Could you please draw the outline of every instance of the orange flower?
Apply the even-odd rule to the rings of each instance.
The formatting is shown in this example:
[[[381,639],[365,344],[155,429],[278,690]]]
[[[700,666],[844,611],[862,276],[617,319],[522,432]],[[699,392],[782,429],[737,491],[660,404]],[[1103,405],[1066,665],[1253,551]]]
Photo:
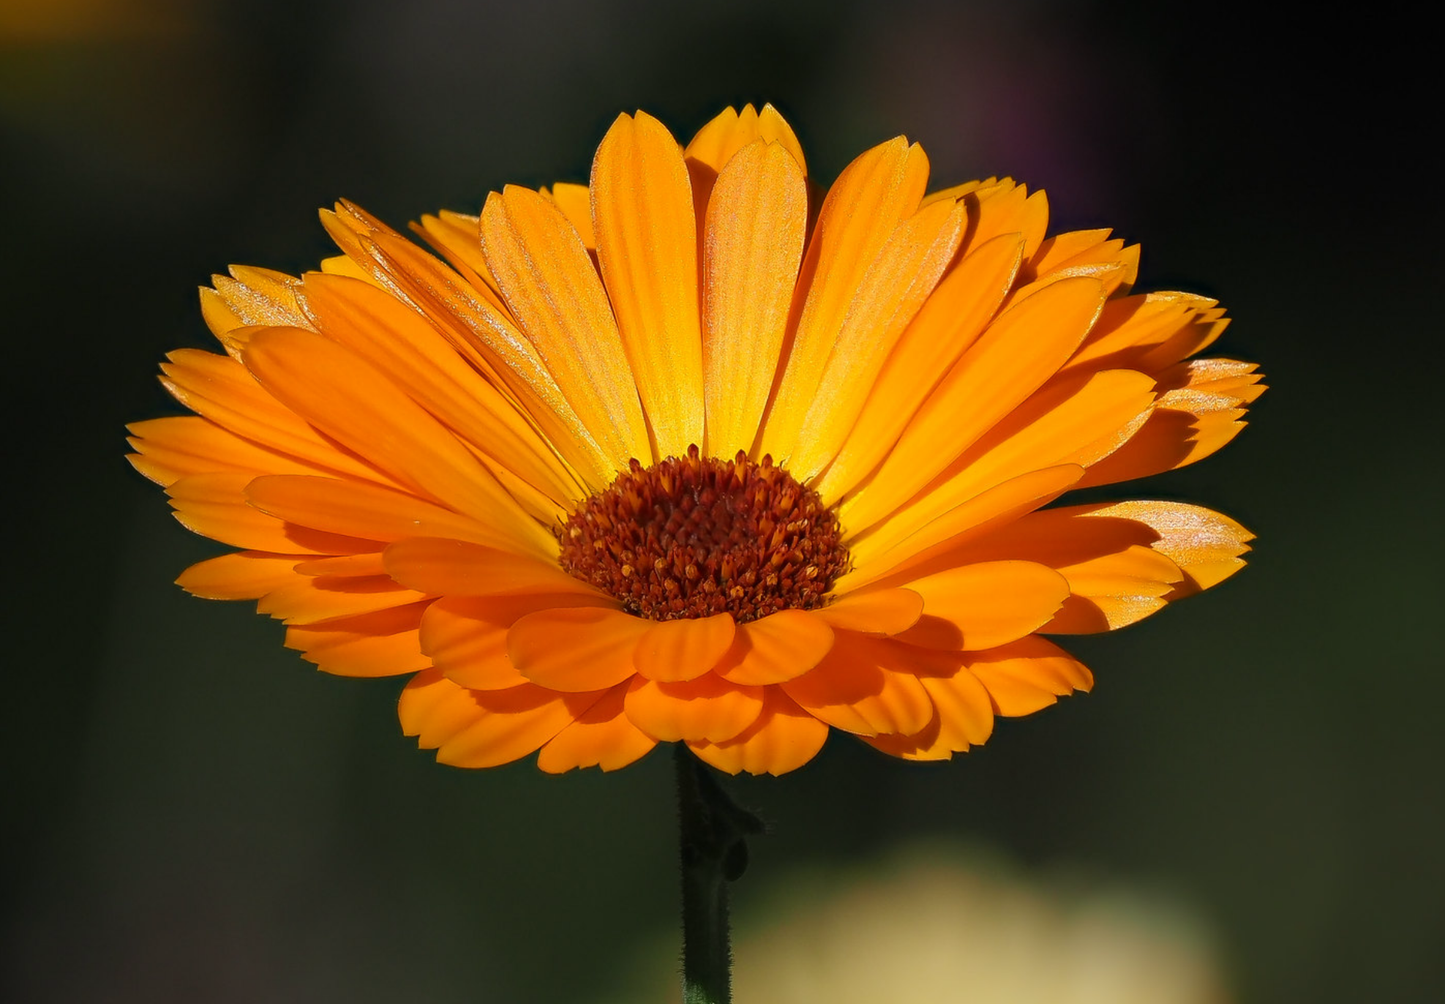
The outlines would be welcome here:
[[[135,467],[167,488],[182,524],[240,550],[193,566],[178,581],[196,596],[249,600],[288,625],[285,643],[328,672],[354,676],[414,674],[399,700],[403,728],[447,763],[481,768],[538,752],[542,770],[625,766],[662,741],[682,741],[720,770],[781,773],[809,761],[835,727],[900,757],[940,760],[988,739],[995,715],[1025,715],[1093,682],[1089,670],[1042,636],[1117,629],[1234,573],[1251,535],[1232,520],[1197,506],[1151,501],[1041,508],[1071,489],[1120,482],[1192,463],[1228,443],[1262,386],[1253,364],[1195,357],[1228,323],[1213,300],[1182,293],[1129,294],[1139,252],[1101,229],[1045,237],[1045,198],[1003,178],[926,193],[927,157],[900,137],[865,152],[845,169],[811,219],[803,152],[782,117],[727,109],[682,149],[652,116],[619,116],[597,151],[589,184],[492,192],[478,218],[445,211],[414,226],[447,264],[347,202],[321,217],[344,254],[300,278],[239,266],[202,291],[203,314],[228,354],[176,350],[163,367],[165,387],[197,414],[132,425]]]

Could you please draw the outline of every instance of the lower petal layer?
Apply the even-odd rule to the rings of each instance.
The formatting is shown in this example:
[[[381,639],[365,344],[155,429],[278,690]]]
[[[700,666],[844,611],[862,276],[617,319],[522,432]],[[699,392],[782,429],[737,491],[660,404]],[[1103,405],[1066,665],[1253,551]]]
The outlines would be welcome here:
[[[524,616],[511,626],[507,639],[507,653],[513,664],[529,679],[541,685],[558,691],[577,692],[606,689],[626,680],[635,673],[634,655],[638,642],[654,623],[614,609],[591,607],[575,607],[544,610]]]
[[[829,726],[802,708],[779,687],[771,686],[764,689],[763,707],[755,722],[737,736],[723,743],[690,742],[689,746],[698,757],[718,769],[734,775],[742,770],[752,774],[781,774],[797,769],[810,760],[820,751],[827,738]]]
[[[840,639],[830,653],[810,672],[779,685],[800,706],[826,724],[863,736],[898,733],[911,734],[925,728],[933,716],[933,706],[920,682],[900,656],[902,647],[891,641],[840,631]]]
[[[537,762],[539,769],[549,773],[561,773],[576,768],[598,766],[604,771],[612,771],[631,764],[651,750],[657,741],[635,726],[624,712],[623,701],[628,688],[626,684],[619,684],[610,690],[590,708],[548,742],[539,752]]]
[[[285,646],[301,652],[303,658],[318,665],[321,670],[343,676],[371,677],[407,674],[430,668],[430,660],[420,651],[419,624],[429,601],[350,617],[339,618],[314,624],[292,626],[287,629]]]
[[[647,734],[660,741],[696,741],[721,742],[735,737],[756,720],[763,706],[763,688],[735,684],[709,673],[696,679],[671,683],[654,681],[641,676],[634,677],[627,691],[624,706],[628,718]]]
[[[1008,717],[1028,715],[1056,702],[1057,697],[1077,691],[1090,691],[1094,677],[1084,665],[1057,646],[1042,638],[1032,636],[985,652],[967,653],[968,670],[987,689],[996,714]]]
[[[738,625],[733,645],[714,669],[718,675],[736,684],[761,685],[778,683],[795,678],[812,669],[834,645],[834,632],[825,621],[809,610],[786,609],[752,622]]]

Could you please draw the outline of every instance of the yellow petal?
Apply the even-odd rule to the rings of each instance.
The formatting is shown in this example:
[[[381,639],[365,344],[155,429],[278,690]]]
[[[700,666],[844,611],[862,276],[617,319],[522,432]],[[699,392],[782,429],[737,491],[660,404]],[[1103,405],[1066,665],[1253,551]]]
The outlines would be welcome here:
[[[1041,564],[1024,561],[982,562],[928,575],[908,583],[908,587],[924,598],[924,615],[914,627],[898,636],[903,641],[931,648],[979,650],[994,647],[1025,636],[1047,623],[1069,595],[1068,581],[1056,571]]]
[[[647,678],[661,682],[679,682],[694,679],[711,670],[732,646],[736,631],[736,625],[731,614],[725,612],[704,618],[689,618],[655,622],[641,637],[633,656],[636,671]]]
[[[696,220],[688,174],[680,148],[663,125],[641,111],[635,119],[622,114],[614,123],[596,152],[590,186],[598,262],[660,458],[684,455],[689,445],[702,445],[704,430],[704,398],[698,292]]]
[[[550,195],[553,202],[573,226],[586,248],[595,252],[596,243],[591,216],[591,199],[588,185],[558,182],[552,186]]]
[[[512,185],[489,196],[481,217],[482,248],[512,311],[570,405],[618,468],[624,467],[630,458],[648,458],[651,454],[637,393],[607,296],[582,242],[560,211],[535,192]]]
[[[801,675],[814,667],[832,647],[834,636],[832,629],[812,611],[786,609],[748,623],[738,625],[733,645],[714,668],[717,675],[737,684],[758,685],[778,683]]]
[[[805,297],[791,342],[785,346],[788,358],[775,390],[762,431],[760,449],[782,464],[790,460],[803,434],[803,420],[820,385],[823,373],[863,278],[897,225],[916,211],[927,182],[928,163],[921,149],[900,137],[865,152],[845,168],[826,196],[800,271],[797,299]]]
[[[636,676],[627,690],[624,705],[628,718],[648,735],[660,741],[698,741],[721,742],[736,736],[757,720],[763,705],[763,687],[736,685],[710,673],[697,678],[680,682],[660,682]]]
[[[726,109],[702,127],[686,147],[685,155],[688,160],[698,162],[710,168],[714,176],[720,174],[731,159],[739,150],[760,139],[766,142],[780,145],[802,170],[806,169],[803,151],[792,129],[771,104],[765,104],[760,114],[749,103],[739,112],[730,107]]]
[[[703,364],[705,376],[707,452],[720,458],[751,450],[775,375],[802,251],[807,218],[806,187],[801,170],[779,145],[754,142],[740,152],[718,178],[708,208],[703,241],[704,299]]]
[[[544,610],[522,617],[509,630],[507,642],[508,657],[528,679],[553,690],[575,692],[605,689],[624,681],[634,674],[633,654],[641,637],[653,623],[613,609],[584,607]]]
[[[777,686],[764,689],[764,706],[756,721],[739,735],[723,743],[690,742],[689,746],[698,757],[718,769],[734,775],[742,770],[749,773],[778,775],[797,769],[817,755],[826,740],[830,727],[800,707]]]
[[[634,725],[624,712],[623,700],[627,690],[627,684],[618,684],[543,747],[538,755],[537,766],[547,773],[561,773],[574,768],[598,766],[604,771],[616,770],[638,760],[656,745],[656,741]]]

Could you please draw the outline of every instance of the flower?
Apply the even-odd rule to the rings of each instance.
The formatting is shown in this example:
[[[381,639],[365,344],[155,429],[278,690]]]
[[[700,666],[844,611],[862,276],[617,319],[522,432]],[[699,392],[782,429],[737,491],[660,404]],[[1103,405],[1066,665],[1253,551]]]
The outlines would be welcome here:
[[[196,596],[250,600],[287,624],[286,644],[328,672],[353,676],[412,675],[398,703],[403,729],[447,763],[481,768],[537,754],[542,770],[626,766],[661,741],[681,741],[721,770],[784,773],[811,759],[835,727],[900,757],[940,760],[988,739],[995,715],[1026,715],[1092,683],[1090,671],[1042,635],[1102,631],[1132,623],[1237,571],[1251,535],[1232,520],[1200,507],[1156,500],[1043,508],[1068,490],[1138,478],[1197,461],[1231,440],[1262,385],[1252,363],[1194,358],[1228,323],[1214,301],[1184,293],[1129,294],[1139,251],[1099,229],[1047,237],[1044,194],[996,177],[926,194],[928,159],[901,137],[862,153],[837,179],[812,217],[803,151],[774,108],[721,113],[684,148],[650,115],[619,116],[598,148],[589,184],[492,192],[478,218],[445,211],[413,226],[446,263],[346,201],[321,218],[343,253],[299,278],[240,266],[201,291],[203,315],[227,354],[180,349],[162,366],[164,386],[195,414],[131,425],[134,466],[166,488],[183,525],[240,550],[192,566],[178,582]]]

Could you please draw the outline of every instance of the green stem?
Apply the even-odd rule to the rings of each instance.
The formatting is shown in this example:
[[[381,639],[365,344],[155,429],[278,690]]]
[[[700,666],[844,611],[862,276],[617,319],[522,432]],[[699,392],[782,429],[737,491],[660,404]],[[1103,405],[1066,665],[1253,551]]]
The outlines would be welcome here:
[[[693,755],[684,743],[676,743],[674,749],[678,792],[683,934],[683,1004],[731,1004],[730,974],[731,964],[727,884],[741,876],[747,865],[747,837],[764,831],[758,818],[735,804],[718,783],[709,768]]]

